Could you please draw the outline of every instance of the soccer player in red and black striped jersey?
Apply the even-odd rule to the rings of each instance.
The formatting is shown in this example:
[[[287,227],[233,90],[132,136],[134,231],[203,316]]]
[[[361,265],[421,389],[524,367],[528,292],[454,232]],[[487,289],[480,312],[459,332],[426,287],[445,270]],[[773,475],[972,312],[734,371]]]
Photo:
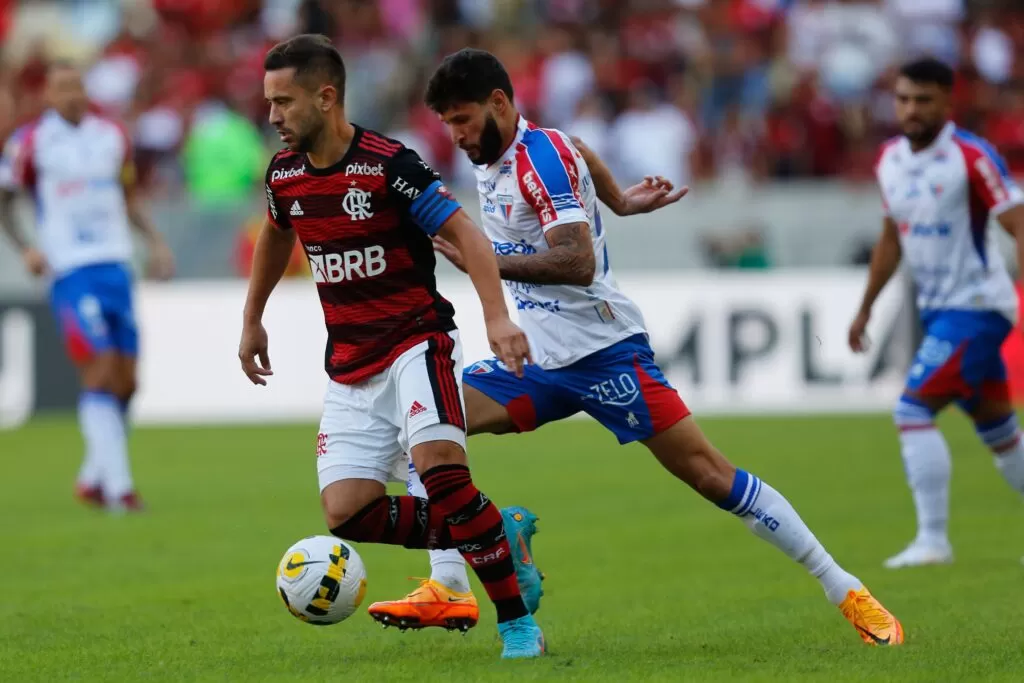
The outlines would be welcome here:
[[[491,244],[414,150],[347,121],[343,106],[345,71],[340,54],[324,36],[300,35],[276,46],[265,56],[265,95],[270,104],[270,121],[287,147],[273,158],[266,176],[268,218],[256,245],[239,354],[245,374],[258,385],[271,373],[262,314],[271,291],[284,273],[296,238],[300,240],[308,256],[328,330],[326,369],[330,377],[317,445],[318,469],[323,508],[331,533],[347,540],[401,545],[410,548],[457,548],[479,577],[496,608],[505,657],[536,657],[544,652],[544,637],[523,603],[500,511],[472,482],[465,455],[466,429],[462,392],[462,352],[451,306],[436,290],[431,236],[442,235],[467,254],[468,271],[483,306],[489,340],[496,354],[519,374],[530,355],[525,335],[510,321]],[[393,471],[404,466],[403,452],[410,452],[430,499],[385,495],[385,486]]]

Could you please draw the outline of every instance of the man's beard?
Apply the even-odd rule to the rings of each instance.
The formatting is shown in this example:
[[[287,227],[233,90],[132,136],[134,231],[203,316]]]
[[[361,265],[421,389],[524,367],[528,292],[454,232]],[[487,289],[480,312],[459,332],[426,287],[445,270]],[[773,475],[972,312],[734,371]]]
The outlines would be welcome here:
[[[904,136],[912,143],[916,146],[923,148],[931,144],[938,136],[942,129],[942,123],[930,126],[923,126],[913,133],[904,132]]]
[[[323,120],[319,120],[315,117],[311,117],[306,127],[306,132],[302,135],[296,135],[296,151],[302,153],[308,153],[313,151],[318,140],[324,128]]]
[[[475,164],[482,165],[491,165],[499,159],[503,151],[502,137],[496,120],[493,115],[488,114],[481,134],[479,146],[479,152],[476,159],[471,159]]]

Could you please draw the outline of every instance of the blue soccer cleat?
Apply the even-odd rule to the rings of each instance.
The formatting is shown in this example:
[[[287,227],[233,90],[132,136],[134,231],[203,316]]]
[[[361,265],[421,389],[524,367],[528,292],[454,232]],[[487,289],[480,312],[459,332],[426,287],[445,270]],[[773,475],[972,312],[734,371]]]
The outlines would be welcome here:
[[[518,505],[500,510],[512,553],[517,579],[525,605],[531,615],[539,609],[540,599],[543,595],[542,581],[544,577],[533,562],[531,542],[533,535],[537,533],[536,522],[539,518],[527,509]]]
[[[530,614],[514,620],[498,624],[499,633],[504,645],[502,655],[502,659],[527,658],[533,658],[541,656],[546,651],[546,644],[542,631]]]

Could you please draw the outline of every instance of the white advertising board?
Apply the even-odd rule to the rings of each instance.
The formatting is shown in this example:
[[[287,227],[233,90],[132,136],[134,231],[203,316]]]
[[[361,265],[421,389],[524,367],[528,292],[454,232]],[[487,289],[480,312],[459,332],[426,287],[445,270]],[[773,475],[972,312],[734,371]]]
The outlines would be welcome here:
[[[846,344],[847,327],[858,305],[867,274],[861,270],[800,271],[752,272],[693,272],[634,274],[620,278],[620,285],[643,309],[658,363],[697,415],[887,411],[898,396],[910,354],[910,313],[905,307],[903,288],[893,282],[882,295],[868,330],[874,343],[868,355],[851,354]],[[265,387],[252,386],[240,371],[237,350],[246,283],[242,281],[196,281],[168,284],[142,284],[138,293],[138,320],[142,335],[140,389],[132,412],[139,423],[220,423],[318,420],[327,379],[323,367],[326,333],[314,286],[309,280],[284,281],[272,295],[264,320],[269,336],[269,354],[274,373]],[[455,305],[467,363],[490,356],[478,302],[467,278],[442,279],[438,288]]]

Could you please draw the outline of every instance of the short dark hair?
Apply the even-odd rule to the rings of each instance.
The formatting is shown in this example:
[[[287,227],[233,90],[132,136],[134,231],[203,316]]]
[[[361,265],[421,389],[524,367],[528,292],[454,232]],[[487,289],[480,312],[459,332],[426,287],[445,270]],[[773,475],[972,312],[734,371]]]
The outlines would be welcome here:
[[[900,75],[915,83],[922,84],[935,84],[945,89],[952,88],[954,80],[954,72],[952,68],[940,60],[930,57],[925,57],[905,63],[899,71]]]
[[[491,53],[477,49],[466,48],[445,57],[430,79],[426,90],[425,101],[428,106],[437,113],[442,113],[459,104],[466,103],[484,103],[495,90],[502,90],[511,102],[514,97],[511,79],[500,61]]]
[[[346,75],[344,63],[340,54],[327,36],[316,34],[302,34],[275,45],[267,54],[264,61],[264,70],[271,71],[294,68],[296,79],[305,81],[305,87],[311,90],[327,81],[339,91],[339,100],[344,98]]]

